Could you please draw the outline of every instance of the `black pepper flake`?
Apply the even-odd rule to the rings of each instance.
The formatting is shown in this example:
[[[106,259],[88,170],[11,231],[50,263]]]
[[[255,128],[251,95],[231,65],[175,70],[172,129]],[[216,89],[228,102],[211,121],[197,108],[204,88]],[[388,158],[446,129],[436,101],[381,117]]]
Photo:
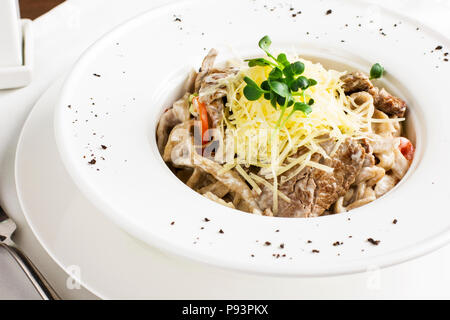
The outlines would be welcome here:
[[[446,58],[442,59],[446,62],[448,62],[448,58]]]
[[[181,22],[182,21],[179,17],[175,17],[174,22]]]
[[[93,76],[97,77],[101,77],[101,75],[94,73],[93,72]]]
[[[266,246],[270,246],[271,244],[271,242],[267,241],[263,244]]]
[[[88,162],[88,163],[92,165],[95,165],[96,164],[96,160],[94,159],[93,159]]]
[[[437,50],[441,50],[443,47],[440,45],[439,45],[434,49]]]
[[[292,7],[288,10],[293,11],[295,9]]]
[[[293,15],[292,13],[292,17],[294,17],[294,18],[298,15],[294,13]]]
[[[448,56],[449,54],[450,53],[446,52],[445,51],[444,56]]]
[[[343,244],[343,242],[337,241],[333,243],[333,246],[338,246]]]
[[[107,146],[103,145],[101,145],[101,147],[103,150],[107,149]]]
[[[368,238],[367,241],[372,244],[375,245],[379,245],[380,241],[381,240],[375,240],[372,238]]]
[[[316,249],[314,249],[310,252],[315,253],[319,253],[320,251]]]
[[[205,222],[209,222],[211,220],[205,217],[204,220]]]
[[[276,230],[275,231],[275,232],[279,232],[281,230],[278,229]]]
[[[326,15],[330,15],[332,12],[332,10],[330,9],[326,11]]]
[[[251,254],[251,257],[255,257],[255,255],[253,254]]]
[[[309,244],[313,242],[311,240],[307,240],[308,245]]]
[[[221,228],[219,231],[220,234],[224,234],[224,232]]]
[[[398,220],[396,219],[395,218],[392,222],[393,224],[397,224]]]
[[[71,107],[71,105],[66,106],[70,109]]]
[[[284,243],[282,243],[278,246],[282,249],[284,249],[285,246]]]
[[[170,225],[174,225],[175,223],[173,220],[170,224]]]

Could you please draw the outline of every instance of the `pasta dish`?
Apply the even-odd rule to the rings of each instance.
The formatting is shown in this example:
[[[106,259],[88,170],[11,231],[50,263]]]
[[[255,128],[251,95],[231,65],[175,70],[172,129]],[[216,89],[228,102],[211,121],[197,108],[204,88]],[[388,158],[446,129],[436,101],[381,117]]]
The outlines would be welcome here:
[[[313,217],[344,212],[364,205],[380,197],[393,188],[403,177],[409,168],[414,155],[414,146],[403,134],[402,128],[407,107],[406,102],[373,84],[372,80],[382,77],[384,70],[380,64],[374,64],[370,71],[370,77],[361,72],[340,72],[324,68],[321,64],[281,53],[275,56],[270,51],[271,39],[267,35],[259,41],[259,47],[265,52],[266,56],[220,66],[213,65],[218,52],[212,49],[205,58],[198,72],[192,72],[187,81],[185,94],[161,115],[156,132],[157,145],[164,160],[175,175],[188,186],[205,197],[228,207],[259,215],[283,217]]]

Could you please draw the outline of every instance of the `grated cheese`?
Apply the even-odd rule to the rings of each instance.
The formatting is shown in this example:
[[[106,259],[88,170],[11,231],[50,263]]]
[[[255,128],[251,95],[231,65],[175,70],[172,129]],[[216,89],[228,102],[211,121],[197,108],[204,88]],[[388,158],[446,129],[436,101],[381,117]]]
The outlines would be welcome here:
[[[349,137],[363,137],[371,132],[371,123],[375,123],[395,121],[403,121],[403,118],[395,119],[372,119],[374,111],[373,103],[370,99],[361,105],[357,105],[354,100],[344,94],[340,77],[346,73],[325,69],[321,64],[301,59],[291,59],[291,61],[301,60],[305,65],[304,77],[316,79],[317,84],[307,89],[305,94],[314,100],[311,113],[307,115],[301,112],[295,112],[280,130],[275,130],[281,111],[274,109],[270,102],[262,97],[255,101],[248,101],[242,93],[246,83],[242,80],[246,75],[259,84],[268,78],[271,68],[258,66],[249,68],[243,67],[237,75],[220,80],[219,85],[227,87],[227,101],[220,130],[226,132],[225,128],[234,130],[233,138],[234,148],[230,148],[233,155],[226,154],[227,159],[233,159],[233,163],[226,163],[223,170],[227,171],[236,168],[237,172],[247,181],[258,194],[262,191],[256,183],[264,184],[273,190],[273,211],[276,215],[278,196],[288,201],[288,197],[278,191],[278,183],[282,184],[291,179],[307,166],[319,169],[329,173],[333,172],[333,168],[311,161],[311,156],[316,152],[327,158],[333,156],[343,142]],[[336,142],[330,155],[322,148],[321,143],[330,138]],[[252,165],[260,168],[259,176],[252,173],[248,175],[240,165],[248,166]],[[262,132],[268,132],[267,144],[261,144],[258,139],[264,139]],[[301,147],[306,148],[306,152],[299,157],[293,157]],[[295,168],[288,176],[284,176],[278,181],[279,176]],[[295,101],[303,102],[302,97],[294,96]],[[272,185],[261,176],[274,181]],[[290,113],[292,106],[286,110],[285,116]]]
[[[257,193],[258,195],[262,192],[258,185],[253,181],[253,180],[245,171],[238,163],[235,167],[238,172],[252,187]]]
[[[332,173],[334,170],[334,168],[330,167],[327,166],[313,161],[310,161],[306,162],[306,165],[311,167],[316,168],[320,170],[322,170],[328,173]]]
[[[270,189],[272,189],[274,188],[272,184],[271,184],[267,181],[261,177],[255,174],[251,173],[250,172],[250,176],[256,181],[264,185]],[[291,202],[291,199],[281,192],[282,191],[277,190],[277,195],[285,201],[289,203]]]
[[[217,173],[222,174],[223,174],[228,171],[232,169],[236,166],[236,163],[232,162],[234,163],[228,163],[222,166],[224,167]]]

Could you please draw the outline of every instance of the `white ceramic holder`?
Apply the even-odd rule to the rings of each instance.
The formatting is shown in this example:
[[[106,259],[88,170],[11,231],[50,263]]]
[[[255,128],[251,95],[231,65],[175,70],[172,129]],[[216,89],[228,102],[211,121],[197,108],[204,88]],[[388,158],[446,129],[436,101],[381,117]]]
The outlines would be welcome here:
[[[18,5],[16,0],[1,0],[0,3],[0,89],[8,89],[22,87],[28,85],[31,80],[33,60],[32,30],[31,25],[31,20],[25,19],[20,20],[18,9]]]

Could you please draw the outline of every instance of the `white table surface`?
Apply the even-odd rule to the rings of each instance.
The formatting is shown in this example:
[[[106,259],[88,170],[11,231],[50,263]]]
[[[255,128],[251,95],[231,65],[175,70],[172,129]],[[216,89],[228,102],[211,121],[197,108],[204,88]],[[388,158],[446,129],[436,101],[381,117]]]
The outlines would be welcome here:
[[[26,252],[63,298],[68,299],[96,299],[94,295],[85,290],[70,290],[66,288],[67,274],[56,265],[37,241],[27,225],[17,199],[14,177],[14,162],[16,146],[21,128],[29,112],[36,101],[52,82],[69,69],[83,51],[98,38],[113,27],[146,10],[176,1],[160,0],[69,0],[33,22],[35,49],[35,66],[32,83],[26,88],[0,91],[0,204],[17,223],[19,229],[14,240]],[[365,288],[345,294],[345,287],[335,291],[334,295],[327,294],[326,298],[406,297],[411,298],[450,298],[450,245],[431,254],[400,265],[381,270],[380,274],[372,274],[348,276],[348,285],[352,287],[352,281],[365,279]],[[422,21],[450,38],[450,0],[400,0],[396,1],[378,0],[373,2],[385,6]],[[311,298],[321,297],[316,287],[326,282],[327,278],[309,280],[308,285],[316,288],[312,291]],[[376,285],[380,278],[385,286]],[[370,290],[379,291],[375,295]]]

